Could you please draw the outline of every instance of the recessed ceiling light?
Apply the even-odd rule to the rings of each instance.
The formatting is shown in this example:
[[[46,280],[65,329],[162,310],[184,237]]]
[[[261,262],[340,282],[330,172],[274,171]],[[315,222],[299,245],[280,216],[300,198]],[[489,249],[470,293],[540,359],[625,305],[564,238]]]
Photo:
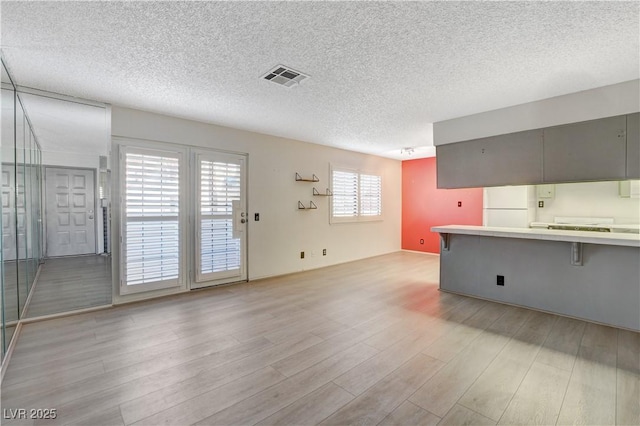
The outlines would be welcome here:
[[[278,65],[270,71],[265,74],[260,78],[262,78],[269,81],[286,87],[291,87],[298,84],[305,79],[310,78],[309,76],[284,65]]]

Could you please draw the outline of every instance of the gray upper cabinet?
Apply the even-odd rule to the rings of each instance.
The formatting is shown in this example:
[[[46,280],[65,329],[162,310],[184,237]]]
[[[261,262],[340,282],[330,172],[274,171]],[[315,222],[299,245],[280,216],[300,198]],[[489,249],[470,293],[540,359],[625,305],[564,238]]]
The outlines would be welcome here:
[[[544,129],[543,144],[544,183],[606,180],[617,180],[626,178],[626,116],[617,116],[607,118],[547,128]]]
[[[542,129],[533,130],[436,146],[437,166],[437,187],[442,188],[485,187],[489,186],[512,185],[537,184],[542,182]]]
[[[626,169],[627,173],[626,177],[629,179],[640,179],[640,113],[636,113],[627,115],[627,162]]]
[[[624,115],[484,138],[436,146],[438,188],[485,187],[507,185],[525,185],[547,183],[640,179],[640,113]]]

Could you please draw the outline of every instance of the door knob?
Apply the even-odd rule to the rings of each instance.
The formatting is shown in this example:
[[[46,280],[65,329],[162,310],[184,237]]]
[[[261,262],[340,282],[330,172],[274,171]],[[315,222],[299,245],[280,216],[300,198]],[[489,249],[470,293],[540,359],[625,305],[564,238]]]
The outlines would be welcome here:
[[[244,219],[240,219],[242,220],[240,221],[242,224],[246,223],[246,219],[242,218]]]

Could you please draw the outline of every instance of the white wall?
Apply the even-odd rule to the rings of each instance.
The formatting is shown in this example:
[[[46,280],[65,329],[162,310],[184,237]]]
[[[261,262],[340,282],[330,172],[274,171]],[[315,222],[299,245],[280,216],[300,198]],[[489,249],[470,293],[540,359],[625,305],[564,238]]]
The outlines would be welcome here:
[[[537,208],[536,215],[536,222],[553,222],[555,216],[586,217],[614,217],[614,223],[621,224],[640,224],[640,198],[620,198],[617,181],[606,181],[604,182],[594,182],[555,184],[555,198],[549,199],[538,198],[544,202],[544,208]]]
[[[108,152],[105,145],[105,149],[98,152],[84,152],[80,149],[74,152],[64,151],[60,151],[42,150],[42,164],[46,166],[56,166],[99,169],[99,157],[102,155],[107,156]]]
[[[478,138],[589,120],[618,115],[632,113],[640,111],[640,79],[551,98],[506,108],[434,123],[433,129],[434,135],[434,142],[435,146]]]
[[[248,203],[249,209],[248,260],[250,280],[300,271],[370,257],[400,250],[401,220],[401,162],[394,160],[276,137],[120,107],[112,107],[112,136],[173,143],[224,150],[248,154]],[[313,184],[294,181],[296,171],[306,177],[316,173],[320,180],[315,187],[322,192],[329,186],[329,164],[379,171],[383,173],[383,198],[384,220],[377,222],[329,225],[329,200],[325,197],[311,197]],[[298,199],[308,205],[313,198],[318,210],[302,211],[297,210]],[[256,223],[253,219],[255,212],[260,213],[260,221]],[[305,259],[300,259],[300,251],[306,251]],[[326,247],[328,256],[321,256]]]

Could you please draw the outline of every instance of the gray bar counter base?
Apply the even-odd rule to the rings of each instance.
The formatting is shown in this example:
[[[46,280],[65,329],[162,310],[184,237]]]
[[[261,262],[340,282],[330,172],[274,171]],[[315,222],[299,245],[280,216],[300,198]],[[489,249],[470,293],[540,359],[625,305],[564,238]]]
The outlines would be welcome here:
[[[448,235],[441,239],[440,272],[440,288],[445,291],[536,309],[640,332],[640,247],[628,244],[628,240],[622,245],[581,242],[581,263],[575,264],[573,257],[575,246],[569,231],[565,241],[542,239],[522,238],[511,232],[496,237],[495,228],[487,231],[487,235],[469,235],[469,227],[460,227],[462,233],[456,233],[456,226],[432,227],[434,232]],[[496,284],[498,275],[504,276],[504,287]],[[448,250],[443,246],[448,241]]]

